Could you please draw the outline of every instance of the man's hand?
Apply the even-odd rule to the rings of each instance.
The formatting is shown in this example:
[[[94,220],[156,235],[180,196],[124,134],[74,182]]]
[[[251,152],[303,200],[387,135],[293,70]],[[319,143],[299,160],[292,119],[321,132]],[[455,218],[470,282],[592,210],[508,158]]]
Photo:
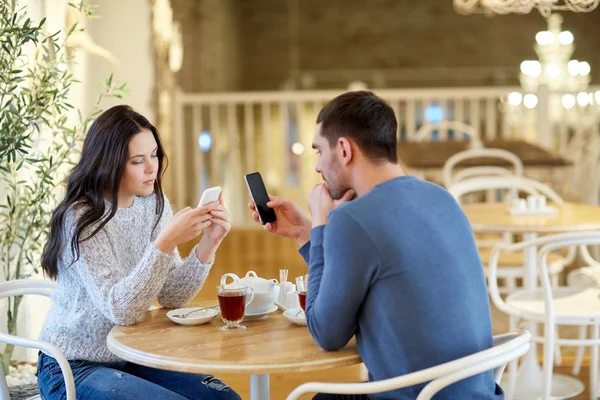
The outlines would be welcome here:
[[[347,190],[340,200],[334,200],[331,196],[330,191],[324,183],[322,183],[314,186],[308,198],[308,203],[312,218],[312,227],[314,227],[327,224],[329,214],[334,208],[355,198],[356,194],[352,189]]]
[[[311,221],[301,208],[296,204],[290,200],[285,199],[269,195],[270,200],[267,204],[268,207],[274,209],[276,216],[276,221],[272,223],[268,223],[264,225],[264,229],[278,236],[295,239],[300,247],[309,241],[310,237]],[[253,202],[248,203],[249,210],[252,210],[252,216],[255,221],[259,223],[259,218]]]

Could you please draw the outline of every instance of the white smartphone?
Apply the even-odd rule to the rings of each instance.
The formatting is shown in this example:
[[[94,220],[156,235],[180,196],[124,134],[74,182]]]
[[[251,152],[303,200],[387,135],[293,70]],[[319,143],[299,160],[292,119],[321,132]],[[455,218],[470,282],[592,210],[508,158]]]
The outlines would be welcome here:
[[[202,194],[200,200],[198,204],[198,207],[203,206],[212,202],[217,201],[220,195],[222,190],[219,186],[214,186],[216,187],[207,188]]]

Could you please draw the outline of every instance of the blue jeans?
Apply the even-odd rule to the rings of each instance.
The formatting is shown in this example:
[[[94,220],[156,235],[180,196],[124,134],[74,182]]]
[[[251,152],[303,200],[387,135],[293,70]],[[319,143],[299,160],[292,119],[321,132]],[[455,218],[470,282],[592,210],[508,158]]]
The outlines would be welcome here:
[[[209,375],[174,372],[147,367],[127,362],[107,363],[98,363],[80,360],[69,360],[75,383],[77,400],[117,399],[122,400],[158,399],[165,400],[241,400],[240,396],[223,382]],[[38,363],[38,383],[42,400],[66,399],[66,389],[62,373],[59,365],[54,358],[40,352]]]

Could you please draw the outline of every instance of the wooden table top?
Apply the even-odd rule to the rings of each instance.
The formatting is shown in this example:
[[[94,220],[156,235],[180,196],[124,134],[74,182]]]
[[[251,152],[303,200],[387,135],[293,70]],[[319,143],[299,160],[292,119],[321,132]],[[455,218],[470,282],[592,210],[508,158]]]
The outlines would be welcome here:
[[[462,205],[462,208],[470,222],[475,232],[500,232],[523,233],[562,233],[574,231],[593,230],[600,229],[600,207],[588,204],[578,203],[566,203],[561,206],[550,204],[558,208],[558,214],[547,216],[514,216],[509,213],[510,203],[478,203]]]
[[[338,351],[328,352],[318,347],[312,338],[306,326],[299,326],[291,323],[278,310],[261,320],[242,322],[248,329],[237,332],[223,332],[219,329],[224,325],[219,314],[208,324],[193,326],[181,326],[170,321],[166,315],[167,309],[158,309],[147,312],[144,321],[132,326],[114,326],[107,339],[108,348],[116,355],[128,361],[151,367],[183,372],[202,373],[232,373],[263,374],[289,372],[304,372],[332,368],[362,363],[356,348],[354,339],[344,348]]]
[[[442,168],[445,162],[453,155],[461,151],[467,150],[469,145],[468,141],[450,140],[446,141],[412,142],[399,142],[397,148],[397,154],[402,164],[410,168]],[[563,158],[536,145],[520,140],[496,140],[483,140],[485,148],[494,148],[503,149],[511,152],[518,156],[522,161],[524,165],[529,167],[536,166],[540,167],[544,166],[548,167],[557,166],[568,166],[572,164],[569,160]],[[461,162],[460,166],[468,166],[481,165],[482,159],[470,159]],[[486,165],[508,166],[508,162],[496,159],[490,159],[485,161]]]

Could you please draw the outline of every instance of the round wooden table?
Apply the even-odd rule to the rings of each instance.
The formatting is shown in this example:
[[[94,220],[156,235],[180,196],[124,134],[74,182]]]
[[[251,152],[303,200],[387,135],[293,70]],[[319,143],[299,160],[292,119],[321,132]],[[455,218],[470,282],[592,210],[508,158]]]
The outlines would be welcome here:
[[[556,215],[539,216],[514,216],[509,213],[510,204],[504,203],[478,203],[462,205],[462,208],[470,222],[475,232],[498,233],[506,232],[527,234],[532,233],[556,233],[600,229],[600,207],[588,204],[574,203],[564,203],[561,207],[554,204],[548,204],[559,209]]]
[[[144,321],[132,326],[114,326],[107,339],[107,344],[110,351],[127,361],[151,367],[175,371],[197,373],[235,373],[250,374],[251,400],[269,400],[269,373],[302,372],[339,367],[361,363],[354,340],[341,350],[330,352],[325,351],[318,347],[312,338],[306,326],[300,326],[290,323],[278,309],[263,319],[243,322],[247,329],[239,332],[223,332],[219,329],[224,325],[219,314],[208,324],[193,326],[182,326],[174,323],[167,318],[165,309],[147,311]]]
[[[572,203],[565,203],[561,205],[549,204],[558,208],[558,213],[554,215],[538,215],[516,216],[509,213],[510,204],[504,203],[479,203],[462,205],[462,208],[470,222],[474,231],[481,233],[500,233],[507,232],[515,234],[524,234],[524,240],[535,239],[539,234],[560,233],[600,229],[600,207],[588,204]],[[525,356],[518,377],[514,398],[528,400],[535,398],[541,398],[542,386],[542,372],[537,362],[537,346],[532,346],[529,352]],[[552,392],[553,398],[570,398],[564,393],[575,393],[583,389],[583,384],[577,379],[564,375],[554,374],[553,379]],[[524,250],[524,272],[523,285],[525,289],[535,289],[537,284],[536,247],[530,247]],[[528,324],[528,330],[536,335],[536,324]]]

